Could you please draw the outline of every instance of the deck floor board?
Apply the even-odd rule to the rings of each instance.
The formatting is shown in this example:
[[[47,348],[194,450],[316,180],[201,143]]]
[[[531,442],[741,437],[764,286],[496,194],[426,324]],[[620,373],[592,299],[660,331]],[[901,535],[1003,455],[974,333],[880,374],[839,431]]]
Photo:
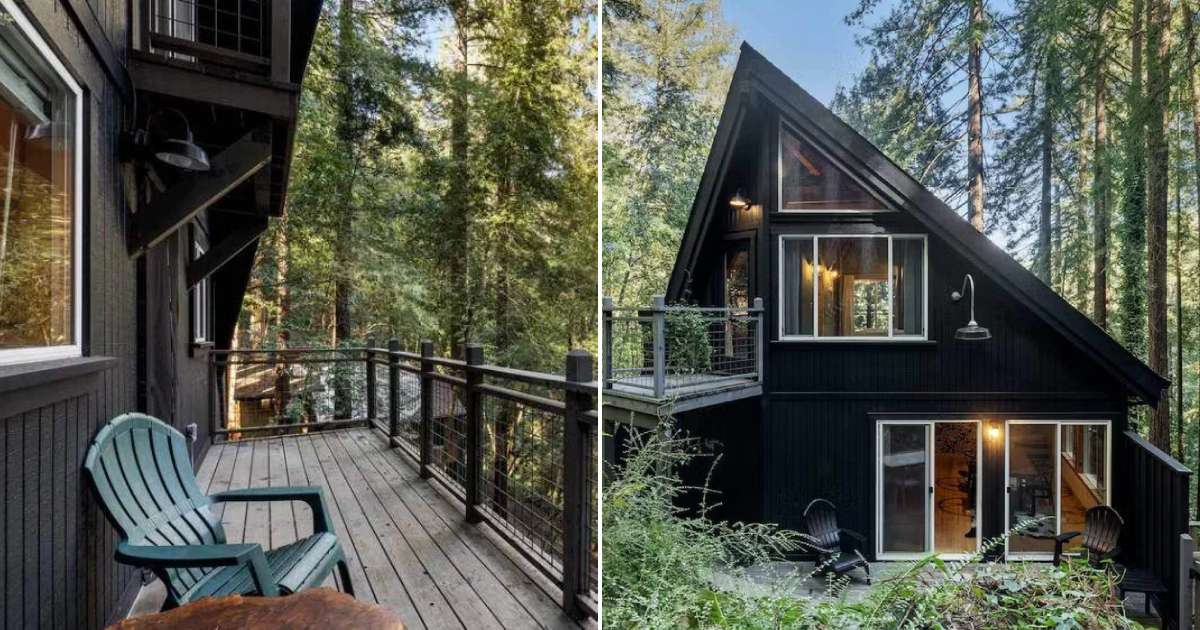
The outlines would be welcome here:
[[[212,447],[197,476],[209,493],[239,487],[299,485],[323,486],[334,527],[342,542],[359,599],[380,605],[398,615],[407,628],[579,628],[559,608],[552,584],[542,576],[531,576],[528,564],[511,559],[497,539],[463,520],[461,507],[420,477],[406,458],[388,448],[379,433],[367,428],[229,442]],[[312,533],[311,511],[302,503],[286,504],[229,504],[222,517],[229,538],[278,546]],[[332,577],[326,585],[337,586]]]

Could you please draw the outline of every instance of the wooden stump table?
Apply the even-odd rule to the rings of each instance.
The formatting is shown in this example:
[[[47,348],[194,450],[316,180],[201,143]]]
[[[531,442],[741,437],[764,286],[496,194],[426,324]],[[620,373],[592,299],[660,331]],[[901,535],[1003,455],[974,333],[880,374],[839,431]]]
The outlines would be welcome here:
[[[345,594],[325,588],[318,588],[283,597],[253,597],[231,596],[204,599],[167,612],[127,619],[111,626],[110,630],[211,630],[219,628],[321,629],[351,628],[366,630],[404,630],[403,624],[391,613],[377,606],[356,600]]]

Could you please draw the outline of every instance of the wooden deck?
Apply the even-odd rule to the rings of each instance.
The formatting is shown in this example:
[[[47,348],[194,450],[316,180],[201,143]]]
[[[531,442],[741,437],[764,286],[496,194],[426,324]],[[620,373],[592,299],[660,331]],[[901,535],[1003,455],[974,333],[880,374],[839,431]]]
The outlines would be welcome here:
[[[485,527],[466,524],[461,506],[450,501],[432,482],[423,481],[402,454],[387,449],[383,437],[370,429],[353,429],[225,443],[213,446],[197,474],[201,487],[211,493],[233,488],[294,485],[322,485],[336,530],[343,543],[358,599],[379,604],[397,614],[408,628],[578,628],[558,607],[559,590]],[[230,542],[255,542],[274,548],[311,533],[311,511],[302,503],[228,504],[222,517]]]

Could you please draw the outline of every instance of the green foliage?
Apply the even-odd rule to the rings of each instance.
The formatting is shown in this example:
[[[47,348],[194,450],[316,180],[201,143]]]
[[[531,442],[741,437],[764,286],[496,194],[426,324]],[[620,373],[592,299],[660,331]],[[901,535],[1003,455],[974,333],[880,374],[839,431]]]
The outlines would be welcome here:
[[[1033,563],[985,563],[981,558],[1003,544],[1003,537],[988,541],[979,553],[951,564],[932,555],[916,561],[891,565],[889,574],[878,579],[865,600],[851,601],[846,581],[830,580],[828,597],[813,599],[793,595],[804,576],[792,572],[751,580],[744,567],[769,565],[802,544],[803,536],[764,525],[722,524],[705,519],[706,489],[685,487],[675,471],[703,453],[697,440],[672,436],[676,428],[668,421],[660,432],[633,437],[627,462],[613,474],[603,493],[605,591],[604,596],[604,624],[606,628],[699,628],[860,630],[1026,628],[1051,628],[1089,630],[1142,628],[1124,616],[1111,570],[1092,567],[1083,559],[1069,560],[1059,567]],[[698,493],[702,506],[697,516],[675,507],[688,496],[694,501]]]
[[[718,0],[634,0],[610,8],[605,14],[604,171],[604,205],[603,290],[619,305],[649,305],[652,296],[663,294],[712,139],[731,76],[733,61],[733,31],[725,25]]]
[[[692,311],[669,311],[664,317],[664,335],[667,352],[666,361],[671,372],[682,374],[700,374],[708,372],[712,365],[711,357],[712,350],[709,339],[709,321],[705,319],[702,312]]]
[[[596,10],[593,2],[546,0],[492,1],[358,0],[347,14],[340,3],[325,3],[305,78],[286,216],[263,237],[239,327],[239,345],[261,347],[286,342],[277,336],[287,330],[291,346],[330,345],[339,322],[337,286],[349,287],[345,309],[350,344],[373,332],[379,340],[397,337],[406,349],[414,349],[421,339],[433,339],[440,354],[460,353],[468,340],[485,343],[488,361],[530,369],[561,372],[568,348],[596,349],[596,214],[595,39],[590,18]]]

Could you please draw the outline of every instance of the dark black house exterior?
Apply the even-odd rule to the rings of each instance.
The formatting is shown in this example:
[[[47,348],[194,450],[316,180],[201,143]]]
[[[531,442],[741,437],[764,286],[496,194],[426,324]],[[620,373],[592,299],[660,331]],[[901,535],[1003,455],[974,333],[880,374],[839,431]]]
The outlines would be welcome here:
[[[0,0],[0,231],[0,542],[0,626],[7,628],[97,628],[124,614],[141,584],[141,572],[113,561],[116,536],[86,489],[80,470],[88,444],[99,428],[120,413],[148,412],[184,431],[195,424],[194,464],[198,466],[211,440],[209,348],[229,347],[260,234],[283,207],[301,82],[320,11],[320,0]],[[190,141],[206,153],[210,168],[201,170]]]
[[[723,457],[713,483],[723,494],[719,516],[803,529],[803,509],[817,497],[836,503],[842,525],[866,534],[870,559],[900,559],[934,551],[948,557],[963,556],[1025,518],[1042,518],[1042,524],[994,554],[1011,558],[1048,559],[1054,533],[1078,529],[1088,506],[1111,504],[1126,517],[1127,560],[1167,563],[1187,525],[1187,470],[1128,431],[1130,406],[1156,403],[1168,383],[969,224],[749,46],[744,45],[665,298],[719,308],[731,294],[762,297],[765,309],[762,396],[681,412],[678,426],[694,435],[721,441]],[[1145,453],[1183,479],[1185,485],[1162,489],[1163,478],[1144,475]],[[965,340],[955,336],[969,321],[972,296],[978,324],[991,332],[989,339]],[[977,294],[963,284],[969,273]]]

